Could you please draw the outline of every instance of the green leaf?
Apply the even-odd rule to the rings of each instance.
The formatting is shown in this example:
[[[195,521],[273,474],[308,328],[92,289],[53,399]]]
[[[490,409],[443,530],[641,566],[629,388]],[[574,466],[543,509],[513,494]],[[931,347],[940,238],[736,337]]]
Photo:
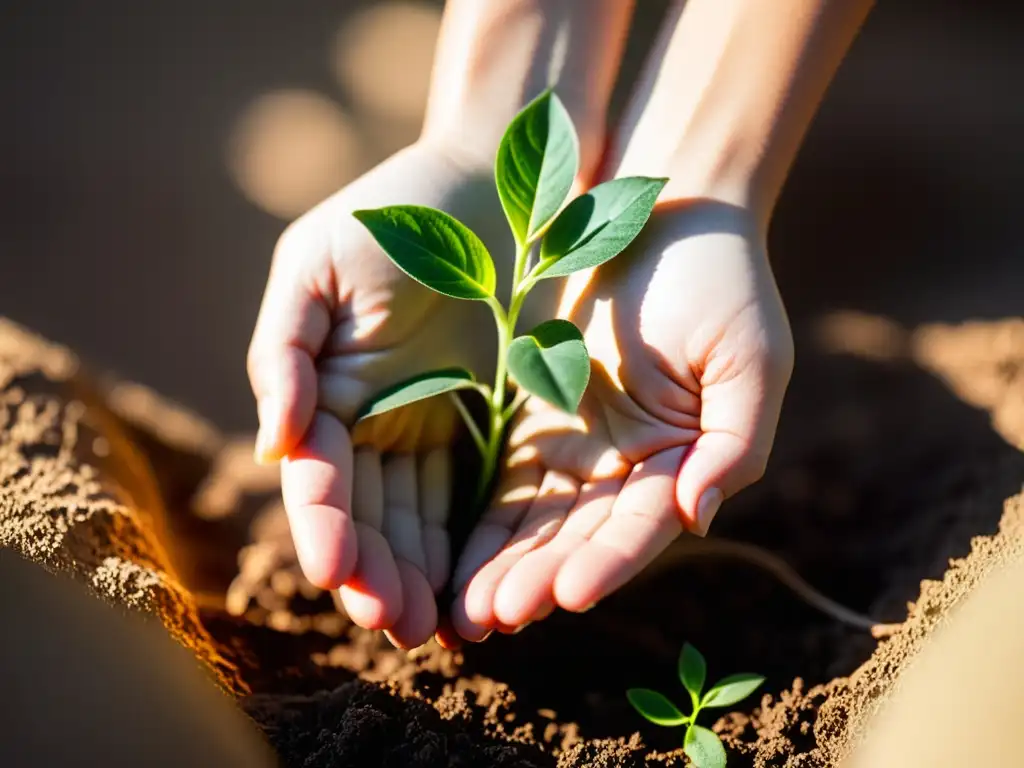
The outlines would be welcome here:
[[[458,299],[483,300],[495,295],[496,275],[493,260],[481,240],[466,226],[448,214],[428,207],[409,205],[397,205],[371,210],[357,210],[353,214],[369,231],[393,262],[409,276],[437,292]]]
[[[560,99],[551,90],[546,90],[523,109],[509,125],[500,143],[496,157],[495,174],[498,194],[513,233],[520,246],[532,239],[557,213],[572,187],[579,166],[579,142],[571,119]]]
[[[563,411],[572,414],[576,413],[590,376],[590,360],[581,332],[571,322],[564,320],[551,320],[537,326],[527,335],[515,338],[508,347],[508,368],[520,386],[531,394],[539,397]]]
[[[619,254],[636,238],[647,222],[658,196],[668,180],[663,178],[625,177],[602,183],[574,200],[558,215],[543,239],[541,249],[541,260],[558,259],[551,266],[539,273],[542,278],[560,277],[605,263]]]
[[[634,708],[644,717],[655,724],[665,726],[676,726],[687,722],[687,717],[669,700],[664,696],[656,691],[641,688],[627,690],[627,698]]]
[[[691,644],[685,642],[678,660],[678,674],[680,680],[693,697],[698,698],[704,685],[706,677],[706,662],[702,654]]]
[[[748,673],[741,673],[724,678],[716,683],[705,695],[701,707],[725,707],[737,703],[751,694],[764,682],[765,678],[761,676]]]
[[[375,416],[417,401],[455,390],[476,388],[474,377],[469,371],[459,368],[449,368],[420,374],[398,383],[378,393],[361,407],[357,415],[357,421]]]
[[[684,741],[684,752],[697,768],[725,768],[727,761],[727,756],[724,748],[719,738],[713,731],[698,725],[691,725],[688,729]]]

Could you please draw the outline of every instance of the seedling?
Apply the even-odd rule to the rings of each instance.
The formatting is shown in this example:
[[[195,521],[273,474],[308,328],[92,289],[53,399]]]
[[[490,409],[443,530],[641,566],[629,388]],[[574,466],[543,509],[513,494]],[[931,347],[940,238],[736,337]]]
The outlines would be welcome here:
[[[691,698],[691,715],[686,715],[661,693],[650,689],[636,688],[627,691],[627,698],[636,710],[649,721],[662,726],[684,726],[686,730],[684,740],[684,751],[697,768],[724,768],[728,757],[718,736],[713,731],[695,723],[702,709],[727,707],[737,703],[753,693],[765,680],[762,676],[744,673],[729,676],[714,684],[706,693],[702,693],[706,678],[706,662],[701,653],[687,642],[683,647],[678,662],[678,676]]]
[[[495,156],[495,178],[498,195],[516,245],[510,300],[504,305],[496,295],[496,267],[484,243],[468,227],[445,212],[423,206],[401,205],[353,212],[393,262],[411,278],[452,299],[486,302],[492,312],[497,329],[498,351],[494,385],[478,381],[470,371],[456,367],[421,373],[376,395],[360,409],[359,419],[369,418],[416,401],[448,393],[453,400],[483,458],[477,502],[483,501],[495,471],[507,423],[531,394],[568,413],[575,414],[590,378],[590,361],[581,331],[567,320],[555,319],[544,322],[522,335],[516,336],[516,324],[528,293],[541,280],[561,277],[603,264],[622,252],[642,230],[667,179],[640,177],[619,178],[601,184],[565,204],[579,169],[579,143],[572,121],[560,99],[549,88],[530,103],[508,125]],[[476,391],[486,400],[487,422],[478,426],[459,396],[459,390]],[[509,382],[519,388],[509,403]]]

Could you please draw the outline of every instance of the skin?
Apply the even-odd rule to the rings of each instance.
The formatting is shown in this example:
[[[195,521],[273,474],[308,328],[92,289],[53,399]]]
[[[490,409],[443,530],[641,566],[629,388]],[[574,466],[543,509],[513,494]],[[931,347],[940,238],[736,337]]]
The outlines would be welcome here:
[[[582,161],[577,191],[616,175],[671,177],[646,232],[626,252],[596,272],[541,284],[521,326],[559,314],[580,325],[595,363],[593,377],[578,418],[568,422],[542,403],[530,402],[514,429],[496,502],[475,531],[454,571],[453,629],[464,639],[479,640],[492,630],[513,631],[555,609],[583,610],[628,580],[685,529],[704,534],[723,500],[760,477],[768,457],[792,363],[792,339],[767,258],[765,239],[776,196],[826,86],[871,5],[863,0],[693,0],[671,13],[625,119],[605,152],[604,121],[631,9],[617,0],[587,3],[453,0],[446,7],[423,137],[292,225],[278,246],[250,351],[249,370],[260,413],[259,460],[281,461],[284,498],[301,563],[311,582],[340,590],[345,611],[361,626],[386,630],[394,644],[409,647],[425,642],[438,624],[433,595],[451,571],[445,526],[453,414],[441,397],[352,429],[354,410],[374,391],[421,371],[460,363],[488,381],[493,375],[494,330],[483,306],[436,296],[399,273],[349,214],[354,209],[413,202],[448,210],[484,237],[503,277],[511,271],[509,239],[494,192],[482,193],[502,131],[517,111],[554,78],[580,134]],[[443,630],[438,639],[452,645],[457,635]]]
[[[468,543],[455,580],[472,573],[453,611],[454,627],[464,639],[479,640],[491,629],[515,628],[544,615],[554,606],[581,612],[628,581],[685,529],[704,532],[720,500],[757,480],[764,471],[792,364],[791,336],[762,241],[746,210],[704,199],[663,205],[631,248],[597,272],[561,314],[581,327],[592,361],[592,377],[576,420],[533,398],[511,434],[506,475],[497,500]]]
[[[493,183],[493,157],[508,121],[545,86],[552,70],[568,80],[563,99],[580,130],[583,174],[600,160],[604,118],[631,8],[619,0],[592,3],[453,0],[446,7],[437,54],[429,108],[422,137],[291,224],[278,243],[249,352],[248,368],[260,418],[256,457],[260,462],[281,462],[283,495],[300,562],[309,581],[325,589],[339,589],[344,609],[359,626],[385,630],[396,645],[414,647],[428,640],[438,624],[434,595],[451,573],[447,531],[449,451],[456,415],[446,399],[440,398],[353,427],[355,412],[374,392],[419,372],[455,364],[469,369],[484,381],[493,379],[496,354],[493,321],[484,304],[446,299],[411,281],[392,264],[352,214],[353,210],[406,203],[445,209],[471,227],[488,244],[502,278],[510,274],[515,253]],[[553,286],[527,306],[523,323],[553,314],[558,295]]]
[[[767,257],[767,230],[778,194],[819,102],[872,3],[859,1],[787,0],[768,4],[749,0],[694,0],[675,6],[610,153],[608,176],[661,175],[670,178],[647,228],[626,252],[591,274],[575,275],[567,285],[559,314],[581,326],[593,361],[593,377],[577,420],[571,422],[543,403],[534,403],[511,435],[504,485],[464,551],[454,577],[460,592],[451,614],[456,635],[443,630],[438,637],[444,644],[483,640],[491,631],[514,632],[554,610],[584,611],[631,579],[685,530],[703,537],[724,500],[759,479],[765,470],[793,364],[792,335]]]

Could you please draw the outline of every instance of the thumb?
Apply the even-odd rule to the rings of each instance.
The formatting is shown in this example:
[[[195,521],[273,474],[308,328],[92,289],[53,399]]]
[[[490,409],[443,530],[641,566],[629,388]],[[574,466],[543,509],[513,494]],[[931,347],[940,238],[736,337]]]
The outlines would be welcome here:
[[[774,440],[786,382],[772,387],[757,370],[747,370],[730,380],[705,387],[702,392],[701,433],[682,461],[676,483],[676,499],[686,527],[698,536],[705,536],[723,501],[759,480],[763,476]]]
[[[311,242],[289,231],[279,240],[248,353],[247,368],[251,386],[257,401],[259,427],[254,458],[261,463],[273,463],[284,457],[298,445],[312,421],[317,401],[317,379],[315,362],[330,329],[330,314],[327,301],[315,287],[315,281],[306,278],[301,265],[309,262]]]

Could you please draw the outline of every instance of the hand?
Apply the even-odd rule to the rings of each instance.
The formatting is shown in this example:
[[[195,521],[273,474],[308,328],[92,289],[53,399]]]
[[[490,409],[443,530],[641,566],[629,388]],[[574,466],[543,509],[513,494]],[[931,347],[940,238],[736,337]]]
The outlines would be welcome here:
[[[372,419],[351,430],[358,407],[381,389],[423,371],[457,364],[488,380],[494,375],[495,335],[488,308],[480,303],[449,299],[424,288],[399,271],[351,213],[357,209],[408,203],[445,209],[471,227],[490,247],[501,275],[509,274],[514,256],[489,166],[477,168],[460,162],[456,153],[423,141],[394,155],[292,224],[279,241],[249,352],[248,368],[260,415],[257,456],[266,462],[281,459],[283,495],[300,563],[309,581],[325,589],[339,588],[345,610],[358,626],[387,630],[394,643],[409,647],[421,644],[434,632],[437,616],[434,595],[449,575],[449,546],[446,524],[449,502],[449,444],[457,417],[447,398],[434,398]]]
[[[722,501],[763,476],[793,363],[791,330],[770,269],[762,233],[745,210],[712,201],[690,201],[657,208],[646,229],[627,251],[592,274],[575,275],[567,287],[561,315],[575,322],[583,331],[592,360],[592,376],[577,418],[570,417],[531,397],[510,435],[505,470],[491,507],[468,541],[453,580],[460,591],[451,618],[462,638],[478,642],[493,629],[508,632],[547,615],[555,607],[582,612],[636,575],[685,529],[704,536]]]

